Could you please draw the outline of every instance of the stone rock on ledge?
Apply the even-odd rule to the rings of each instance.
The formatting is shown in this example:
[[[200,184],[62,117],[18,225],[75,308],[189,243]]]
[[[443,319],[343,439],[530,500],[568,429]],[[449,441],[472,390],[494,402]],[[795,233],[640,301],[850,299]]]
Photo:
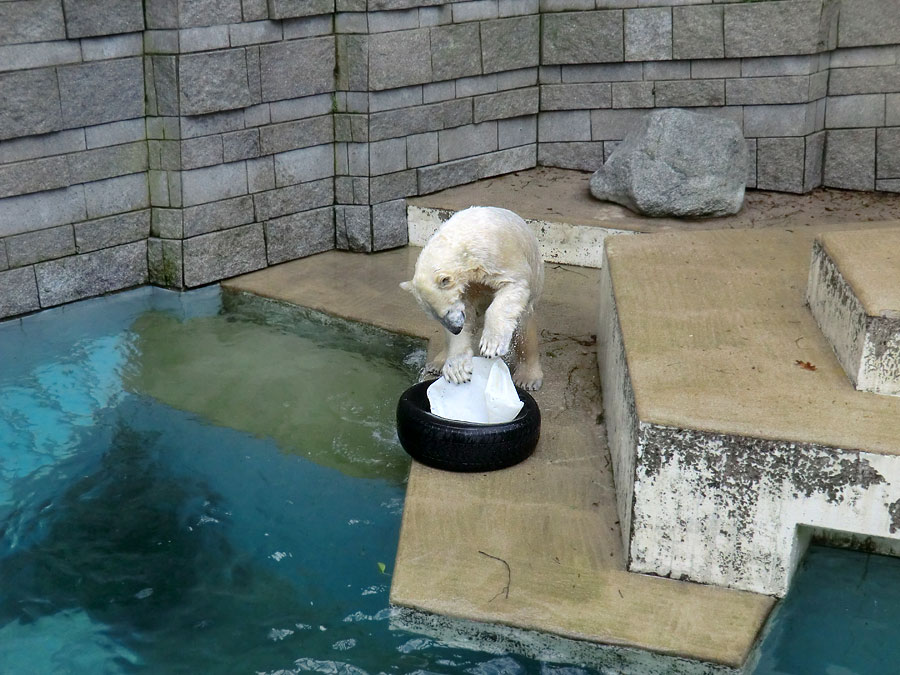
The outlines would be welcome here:
[[[746,183],[748,156],[746,142],[738,125],[727,119],[680,109],[666,109],[650,112],[631,130],[602,167],[591,176],[590,193],[598,199],[616,202],[644,215],[655,216],[706,217],[730,215],[738,212],[742,206]]]

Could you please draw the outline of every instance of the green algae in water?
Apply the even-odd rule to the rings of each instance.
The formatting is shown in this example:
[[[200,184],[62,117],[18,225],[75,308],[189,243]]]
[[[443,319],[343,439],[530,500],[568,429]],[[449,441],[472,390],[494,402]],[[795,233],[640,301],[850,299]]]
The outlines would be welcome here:
[[[291,321],[282,316],[278,327],[238,314],[194,317],[183,320],[162,312],[149,312],[132,323],[135,357],[126,372],[125,389],[152,397],[172,407],[197,414],[208,421],[273,440],[281,449],[352,476],[404,481],[410,461],[396,442],[393,418],[397,397],[415,378],[417,369],[410,365],[409,355],[420,345],[409,339],[378,337],[340,325],[327,326],[328,343],[322,343],[323,327],[304,319]]]

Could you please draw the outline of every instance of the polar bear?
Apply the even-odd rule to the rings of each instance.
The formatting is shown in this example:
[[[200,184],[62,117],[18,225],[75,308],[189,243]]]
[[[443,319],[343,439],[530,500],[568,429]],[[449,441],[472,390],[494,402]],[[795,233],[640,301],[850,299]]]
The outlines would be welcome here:
[[[526,390],[539,390],[543,377],[539,354],[538,334],[534,317],[534,307],[541,293],[544,280],[543,261],[536,238],[524,220],[514,213],[503,208],[474,206],[456,213],[439,228],[426,244],[417,260],[413,278],[400,284],[401,288],[411,292],[425,311],[445,327],[446,346],[426,368],[427,373],[442,373],[450,382],[461,383],[471,380],[473,350],[471,344],[477,318],[484,317],[479,345],[480,354],[486,357],[506,356],[512,344],[518,357],[513,377],[515,384]]]

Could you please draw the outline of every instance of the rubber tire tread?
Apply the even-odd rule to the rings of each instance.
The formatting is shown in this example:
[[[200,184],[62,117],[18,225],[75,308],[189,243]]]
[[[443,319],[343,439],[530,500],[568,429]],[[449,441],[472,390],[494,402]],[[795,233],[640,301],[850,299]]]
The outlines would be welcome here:
[[[521,462],[532,454],[539,440],[541,417],[537,403],[529,393],[517,387],[517,391],[524,404],[518,415],[509,423],[485,425],[444,419],[431,413],[426,391],[433,379],[415,384],[401,395],[397,408],[397,431],[401,444],[408,454],[422,463],[437,469],[460,472],[483,472],[503,469]]]

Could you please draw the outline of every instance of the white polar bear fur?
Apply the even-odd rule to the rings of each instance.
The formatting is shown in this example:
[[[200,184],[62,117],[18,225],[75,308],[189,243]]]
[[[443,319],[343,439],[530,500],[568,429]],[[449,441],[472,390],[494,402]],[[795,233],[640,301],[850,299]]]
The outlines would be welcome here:
[[[524,220],[510,210],[494,207],[471,207],[455,214],[443,224],[427,242],[416,263],[413,280],[401,283],[401,287],[412,292],[421,306],[445,327],[446,347],[425,369],[429,372],[440,372],[450,381],[460,383],[471,379],[473,350],[471,344],[477,316],[484,315],[484,325],[479,344],[480,353],[486,357],[505,356],[513,345],[518,359],[513,378],[522,389],[535,390],[541,386],[543,376],[539,356],[538,334],[534,318],[534,307],[541,293],[544,280],[544,267],[537,240]]]

